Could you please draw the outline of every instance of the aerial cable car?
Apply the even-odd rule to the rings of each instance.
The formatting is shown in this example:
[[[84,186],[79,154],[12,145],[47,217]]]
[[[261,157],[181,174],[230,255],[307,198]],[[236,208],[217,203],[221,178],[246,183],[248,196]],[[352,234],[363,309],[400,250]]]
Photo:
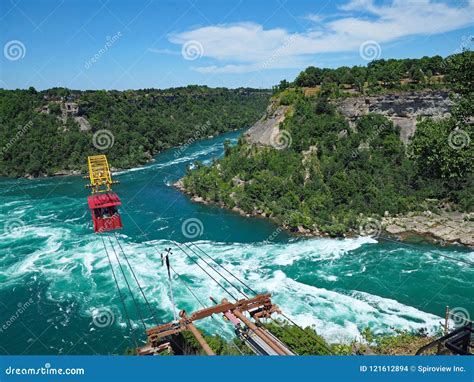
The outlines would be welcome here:
[[[107,159],[105,155],[88,156],[88,164],[90,184],[85,186],[91,189],[92,194],[88,198],[88,203],[92,217],[94,232],[99,233],[123,228],[118,208],[122,204],[117,194],[113,192],[111,186],[118,181],[113,181],[111,175]]]

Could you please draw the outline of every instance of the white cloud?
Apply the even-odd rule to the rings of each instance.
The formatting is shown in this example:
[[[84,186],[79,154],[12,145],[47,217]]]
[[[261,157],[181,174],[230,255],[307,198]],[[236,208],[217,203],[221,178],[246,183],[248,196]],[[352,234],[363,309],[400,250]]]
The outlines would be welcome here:
[[[265,29],[262,25],[255,23],[222,24],[202,27],[169,35],[170,42],[181,45],[190,40],[199,41],[203,47],[203,57],[216,61],[211,66],[194,66],[193,69],[202,73],[240,73],[271,69],[303,67],[317,54],[351,51],[357,51],[362,43],[368,40],[373,40],[382,43],[394,41],[407,36],[437,34],[462,28],[473,24],[474,0],[471,0],[463,7],[427,0],[393,0],[391,4],[377,5],[371,0],[353,0],[339,8],[345,13],[334,21],[324,22],[319,15],[311,14],[304,17],[318,24],[321,29],[309,29],[301,33],[291,33],[282,28]]]
[[[319,23],[323,21],[324,19],[324,17],[318,14],[315,14],[312,13],[305,15],[303,18],[310,21],[317,23]]]

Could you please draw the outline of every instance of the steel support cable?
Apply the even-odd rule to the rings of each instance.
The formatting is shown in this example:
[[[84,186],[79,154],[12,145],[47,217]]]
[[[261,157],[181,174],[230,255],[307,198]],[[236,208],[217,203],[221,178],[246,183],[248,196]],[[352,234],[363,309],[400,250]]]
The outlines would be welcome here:
[[[320,338],[316,337],[310,332],[306,332],[301,326],[294,322],[291,318],[287,317],[284,313],[280,313],[282,316],[292,324],[301,330],[302,332],[311,337],[323,347],[332,355],[334,355],[334,353]]]
[[[110,267],[116,286],[119,295],[124,311],[133,341],[135,344],[136,348],[138,348],[138,344],[135,336],[133,330],[133,326],[132,328],[131,322],[122,293],[120,289],[110,257],[107,249],[106,246],[103,236],[101,236],[102,241],[108,260]]]
[[[468,265],[474,267],[474,262],[472,262],[468,260],[462,259],[458,259],[454,257],[430,251],[428,254],[432,254],[433,255],[443,257],[454,261],[463,263]],[[399,244],[416,249],[417,249],[415,246],[392,239],[388,237],[379,235],[374,237],[387,241],[392,242]]]
[[[184,252],[187,257],[200,268],[214,281],[228,294],[235,300],[237,301],[237,298],[230,293],[224,286],[211,275],[197,262],[174,240],[168,240],[176,246],[183,252]],[[170,267],[178,276],[185,286],[203,307],[205,306],[197,297],[187,285],[185,281],[181,277],[170,265]],[[143,231],[137,226],[145,237],[149,240],[147,233]],[[243,354],[239,348],[233,343],[233,344],[241,354]],[[155,245],[151,246],[156,249]],[[249,330],[253,332],[252,328]],[[247,286],[250,290],[252,289]],[[252,292],[256,294],[253,290]],[[215,319],[214,317],[211,318]]]
[[[175,244],[191,261],[197,265],[215,282],[232,298],[236,301],[238,300],[232,293],[228,291],[228,289],[224,286],[210,274],[191,256],[176,242],[173,240],[170,241]]]
[[[283,313],[280,313],[282,316],[292,324],[302,331],[302,333],[304,333],[312,338],[317,342],[326,350],[332,355],[334,355],[334,353],[322,339],[313,335],[312,332],[306,332],[301,326],[296,323],[290,318]]]
[[[150,303],[146,297],[144,292],[133,269],[123,248],[119,241],[116,233],[114,231],[114,236],[123,255],[134,278],[139,289],[150,312],[150,313],[154,320],[157,325],[159,324],[159,323],[154,312],[151,307]]]
[[[210,275],[195,261],[191,258],[192,261],[197,265],[207,274],[233,298],[236,300],[238,300],[230,293],[216,280]],[[179,274],[177,272],[177,274],[180,278],[180,279],[186,287],[197,300],[200,301],[197,297],[191,290],[192,289],[188,288],[184,280],[182,279],[181,278]],[[179,245],[177,242],[171,240],[178,248],[186,254],[186,256],[190,257]],[[145,232],[135,223],[147,240],[149,240],[147,233]],[[184,355],[184,350],[179,346],[177,342],[173,342],[180,348]],[[243,354],[239,348],[234,344],[233,344],[241,354]],[[152,244],[152,247],[156,249],[156,246]],[[138,346],[135,339],[135,343],[137,347],[139,347]],[[172,268],[175,273],[174,269],[173,269],[170,264],[170,268]],[[109,261],[110,263],[110,258]],[[118,283],[117,286],[118,288]]]
[[[226,271],[227,273],[233,277],[251,292],[255,295],[258,295],[258,293],[245,283],[239,278],[228,270],[207,253],[203,250],[196,244],[193,241],[192,244],[204,254],[208,257],[220,267]]]
[[[207,308],[206,306],[197,296],[187,284],[186,282],[179,273],[175,271],[173,267],[170,264],[170,267],[173,272],[183,284],[184,286],[191,294],[196,300],[203,309]],[[211,314],[211,318],[223,328],[223,324],[219,321],[212,315]],[[244,355],[240,349],[238,347],[233,341],[229,342],[243,355]]]
[[[293,333],[287,328],[275,319],[271,317],[270,318],[274,324],[283,330],[287,333],[294,339],[295,339],[300,342],[300,339],[296,337],[297,336]],[[322,346],[325,350],[332,354],[334,354],[332,352],[323,342],[317,341],[318,344]],[[305,337],[305,339],[303,343],[306,345],[311,345],[311,342],[310,342],[308,337]],[[307,334],[306,332],[303,333]],[[316,338],[313,339],[316,340]]]
[[[146,327],[141,311],[137,302],[134,296],[127,278],[121,263],[118,255],[116,252],[111,239],[109,235],[108,238],[118,263],[120,269],[128,289],[131,297],[136,308],[141,321],[143,326],[146,332]]]
[[[200,259],[207,265],[223,278],[226,282],[234,288],[241,294],[246,298],[248,298],[248,294],[247,296],[244,292],[243,293],[240,289],[221,273],[216,269],[212,266],[197,253],[191,247],[185,243],[182,244],[184,245]]]
[[[213,269],[230,284],[242,294],[247,298],[249,297],[243,293],[232,283],[219,272],[214,268],[209,265],[206,261],[193,250],[190,247],[189,249],[194,253],[210,267]],[[331,351],[329,349],[325,349],[329,352]],[[241,283],[245,286],[245,285],[242,281]],[[253,332],[253,330],[249,328],[252,332]],[[227,269],[225,270],[230,273]],[[202,303],[200,304],[203,306],[204,306]],[[251,292],[255,293],[254,291]],[[252,289],[250,288],[249,288],[250,290]],[[186,244],[185,245],[188,247]],[[289,332],[287,329],[286,330]],[[285,329],[284,327],[283,329]]]
[[[286,328],[282,325],[275,319],[271,317],[269,317],[270,321],[271,319],[275,325],[280,328],[287,333],[292,338],[297,340],[297,342],[301,342],[290,330]],[[291,350],[289,346],[284,342],[279,339],[272,331],[264,326],[263,326],[269,333],[279,341],[286,347],[296,355],[298,355],[295,351]],[[311,344],[307,340],[303,342],[306,346]]]

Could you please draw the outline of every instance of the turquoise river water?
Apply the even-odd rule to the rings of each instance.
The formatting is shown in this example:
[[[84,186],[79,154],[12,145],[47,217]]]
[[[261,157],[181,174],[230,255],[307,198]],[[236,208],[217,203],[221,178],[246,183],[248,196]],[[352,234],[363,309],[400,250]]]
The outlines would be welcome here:
[[[474,316],[473,288],[474,268],[439,256],[443,254],[474,262],[474,252],[460,247],[443,248],[427,244],[409,245],[366,237],[339,240],[294,238],[283,232],[275,234],[276,226],[265,219],[246,218],[214,206],[197,204],[171,186],[196,159],[206,163],[223,154],[223,139],[236,140],[240,132],[236,132],[161,153],[154,162],[144,167],[118,172],[114,177],[121,182],[114,189],[121,198],[124,229],[119,232],[118,237],[157,316],[158,321],[164,323],[174,318],[165,268],[161,266],[160,253],[172,247],[171,264],[187,281],[198,298],[208,305],[210,295],[218,300],[227,297],[217,284],[167,240],[172,239],[182,243],[194,241],[204,250],[259,292],[268,291],[286,314],[303,326],[311,325],[329,341],[349,341],[360,337],[361,330],[368,326],[378,333],[389,333],[396,329],[439,329],[446,304]],[[132,343],[124,315],[100,236],[94,234],[86,200],[88,194],[81,176],[30,180],[0,179],[0,354],[122,354]],[[178,308],[190,311],[200,308],[199,304],[179,280],[173,279],[174,298]],[[226,321],[202,320],[197,325],[207,332],[233,337],[231,325]],[[130,297],[125,300],[138,338],[145,339],[137,311]],[[149,327],[153,322],[131,276],[127,272],[135,297]],[[198,225],[190,227],[192,239],[183,234],[183,226],[190,218]],[[127,292],[116,261],[113,261],[123,293]],[[218,274],[213,273],[216,279],[227,285]]]

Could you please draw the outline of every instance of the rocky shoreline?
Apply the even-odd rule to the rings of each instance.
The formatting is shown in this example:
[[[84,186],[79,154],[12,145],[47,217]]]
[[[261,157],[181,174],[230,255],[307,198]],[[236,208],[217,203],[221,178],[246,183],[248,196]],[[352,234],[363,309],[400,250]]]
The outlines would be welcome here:
[[[389,236],[401,241],[425,241],[443,246],[448,245],[462,245],[470,248],[474,248],[474,214],[457,212],[439,211],[435,213],[428,211],[418,213],[410,212],[405,215],[390,216],[387,212],[381,219],[367,218],[367,223],[368,227],[363,227],[359,230],[346,232],[343,237],[355,237],[365,233],[366,235],[375,236],[380,235]],[[245,217],[257,217],[266,218],[271,220],[278,224],[275,218],[259,211],[248,213],[237,207],[230,209],[221,202],[217,203],[190,193],[185,189],[182,178],[172,185],[190,197],[193,202],[209,205],[215,205],[235,212]],[[329,237],[329,235],[316,229],[312,230],[300,227],[296,230],[292,230],[287,226],[283,225],[281,228],[296,236],[317,237]]]
[[[454,244],[460,244],[474,249],[474,214],[455,212],[442,211],[435,213],[428,210],[421,213],[416,213],[410,212],[404,216],[386,217],[382,218],[382,227],[387,233],[398,237],[403,240],[413,236],[420,236],[441,245]]]

